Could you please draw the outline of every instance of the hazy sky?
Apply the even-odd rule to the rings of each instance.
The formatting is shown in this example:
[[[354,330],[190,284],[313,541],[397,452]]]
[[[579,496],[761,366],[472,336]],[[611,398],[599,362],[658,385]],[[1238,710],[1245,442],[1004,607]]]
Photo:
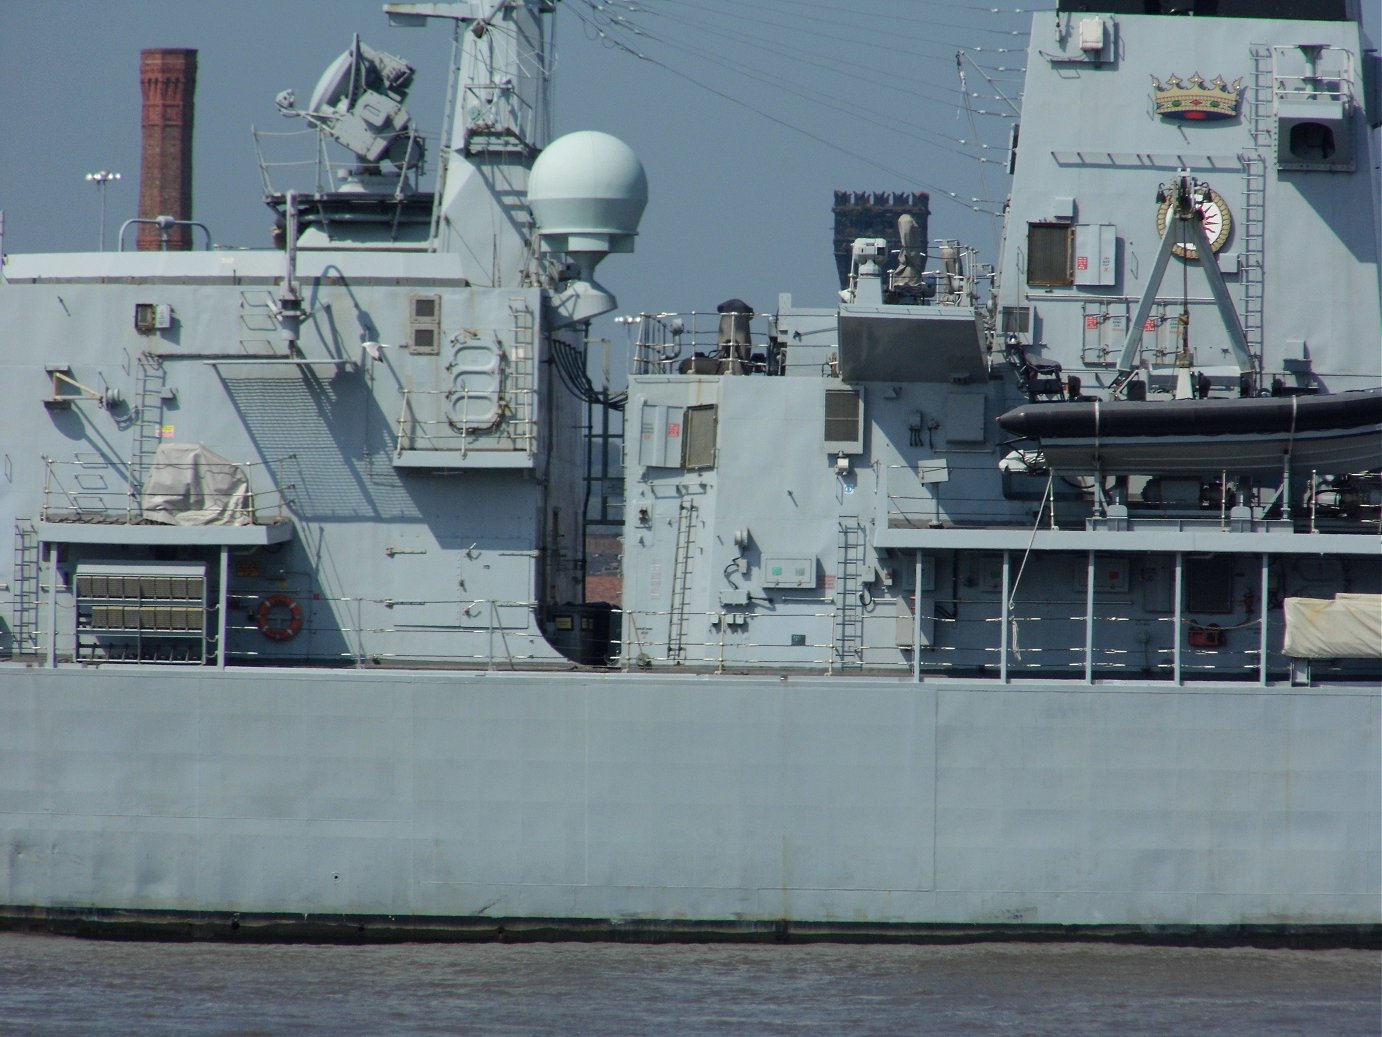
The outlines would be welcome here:
[[[589,0],[564,0],[557,13],[556,132],[593,128],[617,134],[635,149],[648,170],[651,198],[634,255],[610,257],[599,271],[625,311],[706,308],[733,294],[771,311],[781,290],[791,290],[800,303],[829,305],[835,294],[830,205],[833,190],[958,190],[992,210],[1007,188],[1000,161],[1009,119],[979,115],[971,121],[961,109],[955,55],[958,48],[1018,48],[1012,55],[976,50],[972,57],[989,65],[1021,66],[1026,17],[987,13],[991,4],[871,0],[842,4],[801,0],[649,0],[634,7],[604,5],[631,20],[644,36],[602,27]],[[107,187],[107,241],[111,248],[120,224],[137,213],[139,168],[139,50],[153,46],[198,48],[194,213],[223,245],[267,245],[270,223],[249,127],[278,131],[301,127],[278,116],[273,97],[289,86],[305,101],[321,72],[358,31],[369,45],[403,56],[419,69],[408,107],[426,132],[440,129],[449,40],[442,22],[419,29],[389,29],[380,0],[175,0],[1,0],[0,5],[0,92],[5,146],[0,153],[0,206],[6,213],[7,252],[95,249],[99,236],[98,189],[82,179],[88,171],[119,171],[124,179]],[[933,197],[932,235],[973,238],[990,255],[997,244],[993,220]],[[994,148],[992,166],[973,161],[975,128]],[[611,34],[634,42],[656,65],[607,43]],[[1006,71],[997,87],[1015,98],[1019,78]],[[995,96],[972,65],[966,71],[972,88]],[[974,101],[976,107],[1006,111],[1000,101]]]
[[[778,291],[790,291],[799,305],[832,305],[836,293],[830,209],[833,189],[932,192],[930,236],[963,238],[996,262],[998,220],[974,209],[997,211],[1008,186],[1002,171],[1011,110],[1003,98],[1018,100],[1028,18],[1001,0],[638,0],[562,0],[557,31],[556,132],[600,128],[632,145],[647,169],[651,196],[634,255],[609,257],[599,277],[619,297],[621,312],[711,309],[723,298],[740,296],[762,311],[774,310]],[[358,31],[369,45],[404,57],[419,69],[408,107],[426,133],[440,130],[449,41],[441,22],[417,29],[390,29],[377,0],[0,0],[1,196],[8,252],[95,249],[99,237],[98,192],[83,176],[102,169],[123,173],[107,190],[107,242],[137,209],[139,165],[139,51],[147,46],[199,49],[193,213],[222,245],[267,246],[271,215],[265,207],[250,126],[279,131],[301,127],[278,116],[273,97],[290,86],[305,101],[322,71]],[[960,50],[970,97],[968,111],[961,100],[956,54]],[[651,60],[641,60],[609,41],[625,40]],[[610,13],[629,20],[623,28],[604,22]],[[963,205],[945,199],[944,190],[962,195]]]

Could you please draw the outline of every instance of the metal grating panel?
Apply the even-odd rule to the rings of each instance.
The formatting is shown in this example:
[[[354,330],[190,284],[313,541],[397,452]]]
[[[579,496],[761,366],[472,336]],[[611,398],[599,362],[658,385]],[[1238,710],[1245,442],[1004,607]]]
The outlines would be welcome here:
[[[858,391],[847,389],[827,389],[825,395],[824,430],[825,448],[830,452],[856,453],[862,450],[863,440],[862,417],[862,400]]]

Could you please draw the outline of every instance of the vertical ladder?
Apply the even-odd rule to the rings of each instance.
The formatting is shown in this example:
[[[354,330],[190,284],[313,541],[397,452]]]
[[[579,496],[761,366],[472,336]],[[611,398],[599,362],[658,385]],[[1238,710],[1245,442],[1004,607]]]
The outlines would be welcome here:
[[[161,426],[165,372],[161,359],[155,354],[144,352],[139,355],[139,368],[136,393],[137,413],[134,430],[134,445],[129,466],[130,491],[133,505],[131,514],[139,514],[139,501],[162,434]]]
[[[1243,246],[1241,252],[1240,282],[1243,293],[1241,320],[1249,354],[1254,357],[1259,373],[1263,368],[1264,241],[1265,197],[1265,164],[1262,154],[1245,155],[1244,189],[1242,214]]]
[[[13,568],[13,623],[14,651],[16,655],[37,653],[40,586],[40,560],[38,534],[31,520],[21,518],[15,522]]]
[[[525,298],[517,297],[510,300],[509,306],[513,327],[513,355],[508,366],[508,390],[515,420],[513,434],[518,443],[531,455],[536,449],[537,398],[534,374],[537,368],[535,317]]]
[[[1260,154],[1268,150],[1273,142],[1274,128],[1271,119],[1274,95],[1274,76],[1272,48],[1263,44],[1253,44],[1250,48],[1253,65],[1252,79],[1247,92],[1247,122],[1254,152]]]
[[[863,607],[860,601],[861,581],[865,555],[865,532],[861,524],[853,520],[841,520],[838,527],[837,558],[835,590],[835,652],[841,667],[860,667],[863,662]]]
[[[1247,116],[1253,148],[1244,155],[1243,203],[1240,215],[1242,235],[1240,278],[1243,293],[1241,319],[1248,350],[1260,372],[1265,361],[1263,335],[1266,175],[1266,156],[1270,155],[1274,136],[1272,115],[1274,84],[1271,49],[1263,44],[1251,47],[1253,73],[1247,99]]]
[[[679,505],[669,619],[668,660],[674,664],[680,664],[684,660],[687,612],[690,595],[690,572],[694,541],[697,509],[694,502],[683,499]]]

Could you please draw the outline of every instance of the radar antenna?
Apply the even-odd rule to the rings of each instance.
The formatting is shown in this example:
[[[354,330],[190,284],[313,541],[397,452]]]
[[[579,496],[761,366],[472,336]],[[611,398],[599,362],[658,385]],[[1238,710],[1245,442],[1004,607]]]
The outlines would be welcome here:
[[[420,167],[424,154],[423,142],[403,104],[415,73],[412,66],[396,56],[369,48],[355,35],[351,47],[338,57],[320,77],[306,110],[298,110],[292,90],[280,92],[275,103],[285,117],[300,117],[357,156],[366,166],[375,167],[386,160],[402,171]]]

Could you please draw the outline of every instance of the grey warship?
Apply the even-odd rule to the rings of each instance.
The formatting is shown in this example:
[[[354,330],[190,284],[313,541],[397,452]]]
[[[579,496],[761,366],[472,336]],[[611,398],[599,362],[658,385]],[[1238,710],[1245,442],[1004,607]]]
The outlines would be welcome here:
[[[218,251],[188,214],[155,214],[120,230],[140,251],[0,255],[0,322],[8,342],[0,398],[8,578],[0,609],[0,922],[81,932],[281,938],[950,938],[1039,935],[1356,942],[1382,939],[1382,216],[1377,179],[1380,69],[1354,0],[1067,0],[1034,15],[999,256],[931,237],[924,195],[886,233],[850,240],[837,307],[803,308],[784,293],[767,314],[738,299],[637,316],[626,394],[604,393],[584,376],[591,326],[618,306],[596,269],[608,254],[632,251],[650,188],[637,155],[617,138],[588,130],[549,140],[547,95],[554,0],[384,4],[391,23],[455,36],[444,136],[424,141],[408,108],[408,61],[355,37],[305,100],[281,93],[279,110],[352,159],[306,186],[265,185],[279,228],[276,248]],[[624,410],[622,597],[587,601],[583,571],[587,406]]]

